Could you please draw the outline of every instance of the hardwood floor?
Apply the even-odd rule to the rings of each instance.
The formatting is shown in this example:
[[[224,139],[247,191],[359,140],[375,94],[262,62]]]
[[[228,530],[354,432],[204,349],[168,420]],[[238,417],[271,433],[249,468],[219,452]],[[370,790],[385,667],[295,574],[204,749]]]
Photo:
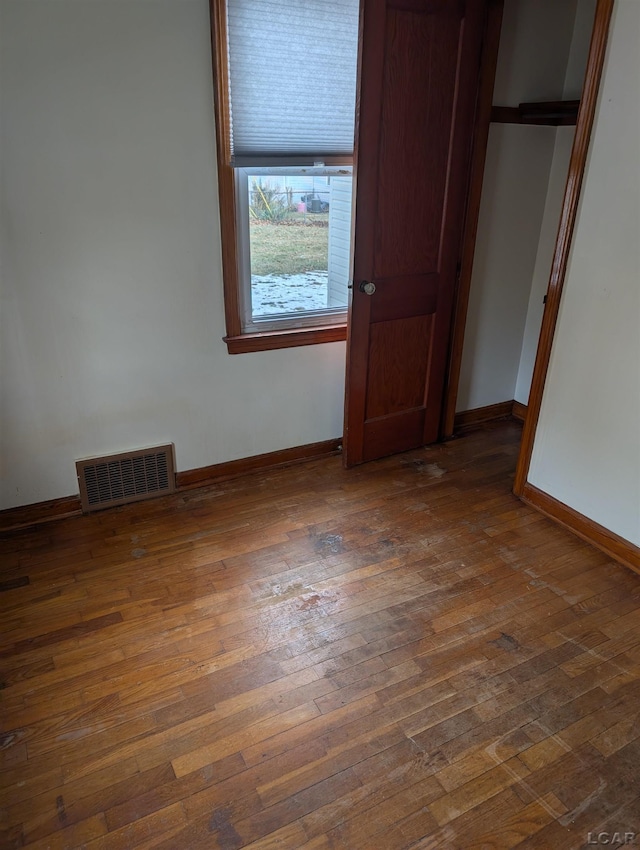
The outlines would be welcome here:
[[[1,847],[187,850],[225,848],[304,850],[421,850],[588,847],[640,831],[640,578],[513,498],[510,492],[520,431],[515,423],[504,422],[467,433],[459,439],[346,471],[332,458],[6,535],[1,544],[2,664]]]

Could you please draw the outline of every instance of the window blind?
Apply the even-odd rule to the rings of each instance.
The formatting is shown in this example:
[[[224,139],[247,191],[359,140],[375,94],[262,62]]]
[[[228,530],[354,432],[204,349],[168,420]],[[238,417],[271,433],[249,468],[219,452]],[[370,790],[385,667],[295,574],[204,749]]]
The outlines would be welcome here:
[[[311,161],[337,156],[346,157],[353,155],[359,0],[228,0],[227,14],[233,161],[235,165],[257,164],[271,157],[307,158]]]

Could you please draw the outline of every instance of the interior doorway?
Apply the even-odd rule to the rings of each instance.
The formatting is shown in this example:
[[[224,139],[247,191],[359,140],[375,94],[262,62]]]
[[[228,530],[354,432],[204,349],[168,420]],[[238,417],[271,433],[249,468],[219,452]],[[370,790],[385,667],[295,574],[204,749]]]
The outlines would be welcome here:
[[[447,380],[439,436],[453,435],[459,414],[492,408],[504,413],[509,405],[525,416],[551,270],[574,140],[576,122],[595,18],[596,0],[543,4],[527,0],[488,3],[493,22],[486,35],[481,84],[495,93],[488,101],[488,114],[478,116],[478,127],[485,123],[485,139],[476,137],[458,292],[453,324]],[[493,59],[489,45],[492,30],[495,41]],[[595,79],[597,69],[591,68],[588,75]]]
[[[596,0],[585,3],[532,4],[523,0],[505,0],[504,11],[486,159],[476,169],[476,179],[483,188],[465,234],[465,253],[453,333],[451,366],[443,433],[451,436],[463,413],[476,412],[479,419],[494,406],[503,414],[511,401],[517,414],[525,415],[563,202],[594,21]],[[548,61],[542,68],[537,58],[546,53]],[[478,215],[476,230],[473,215]]]

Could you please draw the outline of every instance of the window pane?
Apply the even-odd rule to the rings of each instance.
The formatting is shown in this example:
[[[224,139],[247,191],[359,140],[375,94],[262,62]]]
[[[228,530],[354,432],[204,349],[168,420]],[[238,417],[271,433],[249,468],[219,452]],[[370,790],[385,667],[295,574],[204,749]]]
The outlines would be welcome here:
[[[235,157],[255,159],[269,155],[311,155],[316,159],[325,159],[330,155],[349,155],[353,153],[359,6],[357,0],[228,0],[229,63],[233,153]]]
[[[250,256],[252,319],[258,319],[281,315],[294,315],[346,307],[350,254],[351,200],[352,179],[350,175],[254,174],[248,173]]]

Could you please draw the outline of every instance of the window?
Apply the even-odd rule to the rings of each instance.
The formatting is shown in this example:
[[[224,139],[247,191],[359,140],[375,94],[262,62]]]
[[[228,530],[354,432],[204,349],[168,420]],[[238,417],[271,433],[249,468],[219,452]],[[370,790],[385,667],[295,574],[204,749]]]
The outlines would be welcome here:
[[[304,328],[320,324],[344,324],[349,274],[352,179],[350,166],[331,168],[236,168],[237,236],[239,259],[242,325],[245,331],[257,332],[296,327]]]
[[[351,200],[359,0],[211,0],[216,89],[216,119],[227,341],[231,353],[345,339],[347,292],[350,264]]]

